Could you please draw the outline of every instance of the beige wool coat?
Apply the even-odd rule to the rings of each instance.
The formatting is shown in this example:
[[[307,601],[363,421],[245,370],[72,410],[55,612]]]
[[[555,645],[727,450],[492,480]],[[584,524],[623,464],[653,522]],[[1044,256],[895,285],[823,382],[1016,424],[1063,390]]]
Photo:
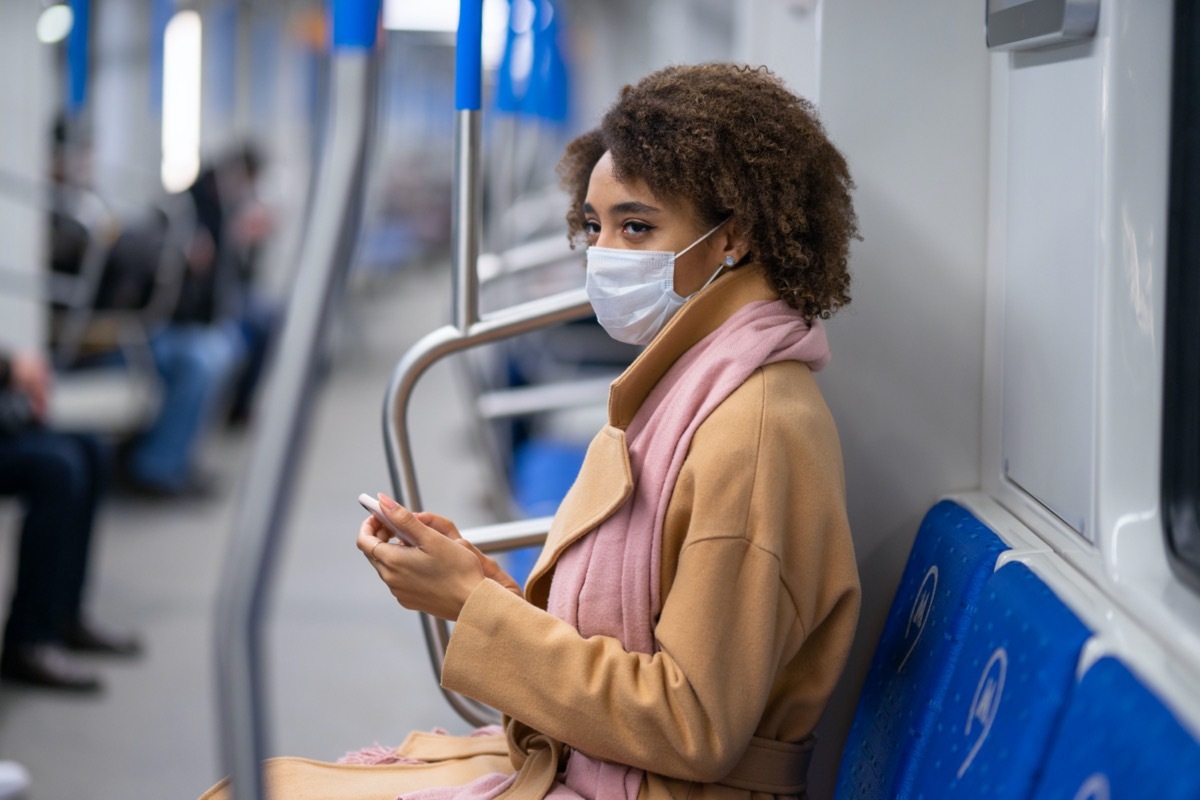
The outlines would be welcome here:
[[[424,786],[459,784],[498,768],[522,772],[509,797],[540,798],[572,749],[645,770],[641,800],[743,800],[762,795],[803,796],[811,734],[842,671],[855,631],[861,593],[846,515],[842,460],[835,425],[808,366],[787,360],[759,368],[696,430],[666,510],[662,547],[661,614],[653,629],[660,650],[655,654],[627,653],[614,638],[582,638],[574,627],[544,611],[556,562],[567,548],[614,512],[633,491],[624,430],[656,382],[681,355],[747,303],[776,297],[761,269],[750,266],[723,276],[689,302],[610,389],[609,422],[590,444],[581,472],[554,519],[546,545],[531,574],[523,599],[487,580],[471,594],[454,628],[442,671],[442,684],[506,712],[506,736],[480,739],[415,735],[399,751],[431,763],[421,766],[362,767],[281,758],[268,763],[268,780],[278,798],[387,798]]]

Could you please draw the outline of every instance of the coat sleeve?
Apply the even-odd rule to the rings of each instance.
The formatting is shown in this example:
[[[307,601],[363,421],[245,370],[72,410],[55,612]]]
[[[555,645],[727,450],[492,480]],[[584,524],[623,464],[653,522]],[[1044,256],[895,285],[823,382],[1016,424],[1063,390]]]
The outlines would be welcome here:
[[[779,555],[761,544],[772,537],[754,529],[774,522],[755,511],[764,483],[775,481],[762,448],[786,448],[798,445],[774,434],[763,436],[761,380],[730,395],[740,413],[723,415],[720,427],[721,454],[684,468],[674,493],[691,493],[684,503],[689,524],[655,634],[660,648],[654,655],[626,652],[618,640],[607,637],[582,638],[575,628],[487,580],[469,598],[454,629],[443,668],[443,685],[500,709],[519,721],[592,756],[687,780],[709,782],[721,779],[738,763],[761,717],[784,651],[796,649],[797,610],[781,579]],[[689,463],[698,449],[694,438]]]

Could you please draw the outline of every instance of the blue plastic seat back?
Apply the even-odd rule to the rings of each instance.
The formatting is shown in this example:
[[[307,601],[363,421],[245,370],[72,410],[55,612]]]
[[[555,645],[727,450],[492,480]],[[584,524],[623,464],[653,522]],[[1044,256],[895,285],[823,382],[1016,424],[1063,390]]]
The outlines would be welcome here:
[[[552,516],[579,474],[587,448],[587,443],[562,442],[548,439],[531,438],[522,442],[515,450],[512,484],[513,499],[525,517]],[[540,552],[541,547],[530,547],[506,553],[502,562],[509,573],[520,585],[524,584]]]
[[[1116,800],[1120,798],[1150,798],[1154,800],[1195,800],[1200,797],[1200,745],[1158,698],[1119,660],[1104,657],[1092,666],[1075,689],[1034,797],[1046,800]]]
[[[998,554],[1009,548],[999,537],[958,504],[944,500],[930,509],[921,525],[895,595],[862,692],[843,755],[837,789],[838,800],[909,798],[915,770],[934,724],[941,715],[942,701],[983,586],[993,571]]]
[[[522,513],[529,517],[553,515],[577,476],[587,450],[587,442],[580,443],[534,438],[530,438],[517,447],[514,453],[513,482],[512,490],[515,501]]]
[[[987,580],[957,665],[916,776],[912,796],[918,800],[940,800],[944,798],[1009,798],[1023,800],[1031,795],[1050,744],[1060,724],[1073,686],[1080,653],[1092,633],[1040,578],[1022,563],[1007,563]]]

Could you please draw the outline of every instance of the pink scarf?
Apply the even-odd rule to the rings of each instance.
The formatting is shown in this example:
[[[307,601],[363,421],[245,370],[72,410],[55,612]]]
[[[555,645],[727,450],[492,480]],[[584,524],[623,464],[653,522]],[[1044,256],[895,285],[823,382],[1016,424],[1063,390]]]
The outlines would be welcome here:
[[[829,352],[824,327],[818,322],[811,326],[782,300],[749,302],[677,360],[651,391],[625,431],[634,485],[633,495],[600,526],[568,548],[556,563],[547,611],[575,625],[584,638],[599,635],[617,638],[628,652],[653,653],[658,649],[652,632],[660,611],[661,538],[666,510],[678,475],[690,447],[691,437],[711,412],[761,366],[785,360],[803,361],[816,371],[828,364]],[[596,800],[636,800],[644,773],[638,768],[597,760],[577,750],[569,756],[564,782],[553,785],[548,797]],[[512,782],[490,775],[464,787],[413,793],[406,800],[489,800],[503,793]]]

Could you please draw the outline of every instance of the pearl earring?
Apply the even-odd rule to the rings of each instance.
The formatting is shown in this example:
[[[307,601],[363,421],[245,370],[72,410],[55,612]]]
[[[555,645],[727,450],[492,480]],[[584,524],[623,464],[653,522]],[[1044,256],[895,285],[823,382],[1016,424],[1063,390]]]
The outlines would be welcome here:
[[[725,258],[723,263],[726,268],[730,268],[734,266],[735,260],[732,256],[727,255]]]

